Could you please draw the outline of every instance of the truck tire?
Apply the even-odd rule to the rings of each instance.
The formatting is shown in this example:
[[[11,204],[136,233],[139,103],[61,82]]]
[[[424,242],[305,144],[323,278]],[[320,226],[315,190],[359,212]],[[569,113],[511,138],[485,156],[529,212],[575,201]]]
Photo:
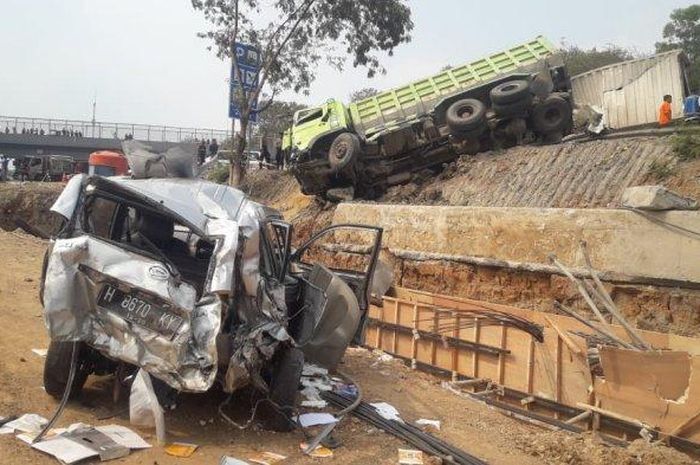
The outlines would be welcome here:
[[[536,132],[546,135],[563,131],[569,123],[571,116],[571,105],[563,98],[556,96],[550,96],[543,102],[534,106],[531,121]]]
[[[267,429],[279,432],[287,432],[293,430],[296,426],[291,418],[295,409],[297,395],[304,363],[304,355],[301,349],[294,347],[282,347],[275,357],[272,373],[269,396],[271,403],[263,403],[264,407],[263,426]]]
[[[495,87],[490,92],[490,96],[494,105],[498,104],[503,105],[514,103],[524,99],[530,96],[530,82],[523,80],[515,80],[506,82]]]
[[[457,134],[476,130],[485,125],[486,119],[486,107],[481,101],[474,99],[463,99],[451,104],[446,113],[446,121],[449,128],[452,133]]]
[[[65,342],[51,341],[48,348],[44,366],[43,378],[45,391],[54,398],[61,399],[65,390],[69,376],[72,354],[73,342]],[[90,369],[84,361],[85,352],[87,348],[83,342],[79,343],[78,366],[73,381],[70,398],[73,399],[78,397],[90,373]]]
[[[515,102],[506,104],[494,104],[493,109],[496,115],[500,117],[504,117],[516,115],[520,115],[526,113],[531,109],[532,105],[532,96],[527,96],[527,97]]]
[[[342,133],[335,138],[330,148],[328,155],[329,162],[334,172],[340,172],[355,161],[361,152],[361,147],[359,139],[356,135],[349,133]]]

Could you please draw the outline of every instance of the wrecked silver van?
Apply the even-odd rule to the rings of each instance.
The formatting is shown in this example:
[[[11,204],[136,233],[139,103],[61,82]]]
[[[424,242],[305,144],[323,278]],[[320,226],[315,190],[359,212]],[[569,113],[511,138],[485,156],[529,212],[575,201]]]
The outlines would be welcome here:
[[[253,201],[236,189],[200,180],[167,178],[155,179],[108,178],[82,175],[72,178],[51,209],[65,219],[62,228],[47,250],[40,292],[51,342],[43,374],[46,392],[60,398],[67,388],[74,344],[79,341],[77,370],[70,387],[72,396],[78,395],[88,375],[114,373],[117,378],[140,367],[173,391],[205,392],[218,382],[227,393],[251,384],[281,407],[293,404],[304,359],[333,369],[352,340],[360,337],[369,302],[370,284],[382,238],[382,229],[359,225],[339,225],[325,229],[295,251],[291,250],[293,228],[275,211]],[[343,237],[363,237],[366,243],[359,247],[348,269],[337,269],[323,264],[322,253],[333,255],[333,243],[340,233]]]

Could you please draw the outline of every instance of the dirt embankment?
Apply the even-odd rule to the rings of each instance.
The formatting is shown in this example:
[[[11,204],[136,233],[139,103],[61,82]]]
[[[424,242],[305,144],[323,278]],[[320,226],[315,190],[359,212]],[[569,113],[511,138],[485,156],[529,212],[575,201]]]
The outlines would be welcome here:
[[[625,187],[647,184],[663,184],[683,195],[700,199],[700,160],[682,162],[673,154],[670,137],[657,138],[638,138],[568,143],[542,147],[524,146],[500,152],[488,152],[473,156],[464,156],[448,166],[437,176],[427,177],[421,181],[391,188],[379,201],[385,203],[454,205],[469,206],[567,208],[617,207]]]
[[[50,208],[64,187],[64,183],[51,183],[29,182],[24,183],[12,182],[0,183],[0,229],[11,231],[17,228],[17,219],[25,221],[30,225],[46,233],[53,232],[60,222],[54,214],[50,212]]]

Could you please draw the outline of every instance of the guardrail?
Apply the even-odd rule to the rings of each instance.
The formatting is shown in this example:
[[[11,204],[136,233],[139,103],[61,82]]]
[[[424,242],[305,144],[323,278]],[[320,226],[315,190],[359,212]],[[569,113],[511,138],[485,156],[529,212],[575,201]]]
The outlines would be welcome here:
[[[220,143],[230,137],[230,131],[205,128],[194,128],[128,123],[117,123],[79,120],[39,118],[7,116],[0,115],[0,132],[7,133],[29,133],[49,136],[54,135],[67,135],[77,137],[106,138],[124,139],[129,136],[137,140],[160,142],[191,142],[209,139],[217,139]]]

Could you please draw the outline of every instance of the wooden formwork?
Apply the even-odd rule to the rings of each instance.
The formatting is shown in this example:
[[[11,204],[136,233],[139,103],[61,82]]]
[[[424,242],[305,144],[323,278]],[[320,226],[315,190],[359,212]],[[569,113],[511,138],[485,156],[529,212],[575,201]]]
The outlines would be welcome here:
[[[684,399],[652,399],[660,402],[651,402],[638,392],[639,387],[614,383],[621,379],[640,384],[624,366],[614,365],[620,376],[611,372],[614,361],[626,357],[650,357],[663,365],[665,360],[676,360],[684,354],[690,362],[690,370],[697,363],[700,370],[700,339],[691,338],[640,330],[645,340],[661,351],[623,353],[603,350],[602,357],[609,365],[606,379],[592,375],[588,360],[586,340],[572,333],[591,334],[591,329],[570,317],[468,299],[433,294],[396,287],[391,296],[384,296],[382,305],[371,305],[365,336],[365,344],[409,361],[414,368],[432,369],[451,376],[452,380],[477,378],[490,381],[512,395],[501,396],[501,400],[508,398],[524,409],[562,421],[581,416],[588,427],[601,428],[618,436],[637,435],[642,425],[660,436],[675,433],[678,426],[684,426],[683,439],[677,438],[687,450],[697,445],[686,440],[700,441],[700,420],[694,426],[700,411],[700,399],[692,399],[695,389],[687,369],[678,365],[679,382],[667,389],[671,393],[681,389],[683,375],[688,386]],[[532,335],[513,327],[485,325],[472,311],[494,310],[523,318],[543,327],[544,341],[539,343]],[[628,340],[622,327],[613,326],[613,330],[622,340]],[[659,390],[657,385],[648,387],[648,391]],[[580,415],[588,410],[591,415]]]

